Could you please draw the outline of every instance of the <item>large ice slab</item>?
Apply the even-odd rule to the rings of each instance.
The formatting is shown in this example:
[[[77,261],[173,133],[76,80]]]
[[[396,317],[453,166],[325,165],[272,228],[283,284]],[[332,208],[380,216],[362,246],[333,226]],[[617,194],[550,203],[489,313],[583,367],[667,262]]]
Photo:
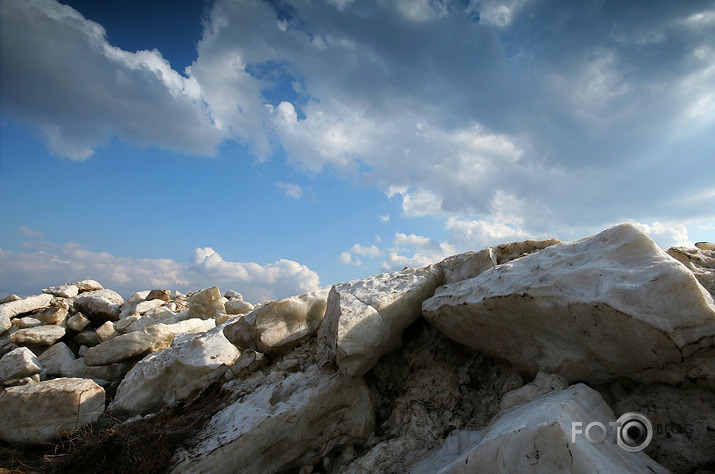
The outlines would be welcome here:
[[[510,361],[521,370],[534,374],[541,370],[562,375],[570,381],[600,381],[680,361],[700,348],[712,345],[715,334],[715,304],[712,297],[698,282],[693,273],[656,246],[650,238],[631,224],[623,224],[579,241],[557,244],[489,270],[474,278],[440,287],[423,305],[424,317],[446,335],[467,346]]]

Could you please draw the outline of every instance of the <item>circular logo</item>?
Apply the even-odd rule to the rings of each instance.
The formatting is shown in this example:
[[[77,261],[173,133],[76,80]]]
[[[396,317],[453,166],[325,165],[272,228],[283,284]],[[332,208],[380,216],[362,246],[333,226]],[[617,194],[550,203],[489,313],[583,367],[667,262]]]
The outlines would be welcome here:
[[[651,441],[653,436],[653,428],[649,419],[643,414],[633,412],[629,412],[624,414],[617,420],[618,424],[616,430],[617,444],[623,449],[629,452],[637,452],[641,451],[647,447]]]

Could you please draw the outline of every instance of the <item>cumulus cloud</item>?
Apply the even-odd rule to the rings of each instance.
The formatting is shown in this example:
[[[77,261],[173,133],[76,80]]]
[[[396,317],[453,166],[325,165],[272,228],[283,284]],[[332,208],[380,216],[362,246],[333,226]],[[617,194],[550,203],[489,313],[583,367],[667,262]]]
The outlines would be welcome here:
[[[303,293],[319,289],[319,276],[303,264],[284,259],[264,265],[251,262],[234,262],[226,261],[210,247],[196,249],[190,257],[188,265],[169,259],[139,259],[116,256],[106,252],[90,252],[77,243],[66,243],[35,252],[15,252],[0,249],[0,292],[10,293],[35,294],[42,288],[67,282],[91,278],[127,297],[137,290],[164,288],[190,291],[217,285],[223,290],[233,289],[242,293],[248,301],[259,302]]]
[[[339,262],[345,264],[351,264],[357,266],[361,266],[363,263],[359,257],[355,257],[355,255],[366,257],[370,259],[380,256],[383,252],[374,244],[363,246],[356,242],[350,250],[341,253],[338,259]]]
[[[427,215],[489,223],[465,226],[486,236],[538,234],[557,226],[577,228],[619,220],[646,219],[651,209],[660,208],[662,222],[712,215],[713,199],[692,203],[686,198],[712,188],[711,151],[715,145],[715,101],[711,85],[715,76],[715,11],[708,2],[568,2],[537,2],[525,0],[272,2],[216,0],[209,13],[194,63],[181,74],[171,69],[158,51],[125,52],[108,44],[103,28],[53,0],[9,0],[2,3],[2,111],[39,125],[49,147],[59,154],[84,160],[115,133],[129,141],[210,155],[222,140],[233,139],[249,146],[261,161],[280,148],[294,166],[312,172],[328,169],[387,191],[400,188],[405,217]],[[673,179],[672,162],[697,172],[693,179]],[[502,202],[504,220],[499,219],[494,204]]]
[[[190,257],[191,264],[187,269],[187,273],[199,275],[203,281],[211,281],[231,287],[239,287],[244,295],[253,295],[257,300],[261,301],[313,291],[319,288],[319,275],[306,266],[294,261],[283,259],[264,265],[251,262],[245,263],[226,261],[215,251],[210,247],[196,249]]]
[[[338,261],[343,264],[352,264],[357,266],[361,266],[363,262],[359,259],[353,259],[353,257],[350,251],[345,251],[340,254],[338,258]]]
[[[479,249],[487,247],[494,244],[519,240],[524,240],[534,238],[534,236],[519,228],[516,228],[502,223],[479,219],[473,219],[450,217],[446,223],[446,228],[450,231],[449,240],[460,249]]]
[[[328,167],[343,173],[354,174],[357,168],[356,156],[362,156],[365,150],[364,135],[371,131],[373,124],[365,120],[362,114],[340,104],[334,104],[335,109],[326,114],[319,105],[312,103],[305,106],[306,118],[299,120],[294,105],[288,102],[281,102],[277,108],[269,108],[274,114],[273,123],[274,129],[284,148],[289,151],[289,161],[306,170],[315,171]],[[336,121],[336,114],[341,118]]]
[[[445,227],[448,231],[447,239],[442,241],[414,234],[395,233],[393,247],[388,249],[386,259],[381,262],[382,270],[395,271],[407,266],[416,267],[432,264],[452,255],[470,250],[479,250],[502,243],[532,239],[545,239],[554,237],[554,233],[534,235],[514,226],[488,220],[450,216],[446,219]],[[662,248],[666,249],[673,246],[693,246],[686,225],[681,223],[662,223],[658,221],[648,224],[632,221],[638,228],[647,234]],[[600,227],[580,234],[572,235],[568,237],[564,236],[564,240],[583,238],[601,230]],[[701,230],[710,230],[715,229],[714,225],[701,225],[696,227]]]
[[[387,258],[380,263],[384,271],[394,271],[399,270],[405,267],[419,267],[435,263],[457,252],[454,246],[448,242],[439,242],[434,239],[414,234],[407,234],[396,232],[394,240],[394,246],[388,250]]]
[[[523,225],[530,206],[515,195],[498,190],[491,199],[482,218],[476,218],[460,213],[447,213],[442,208],[442,199],[434,193],[418,188],[413,190],[405,187],[391,186],[386,193],[388,197],[401,196],[403,215],[410,217],[419,216],[431,216],[437,219],[447,232],[447,238],[443,242],[413,234],[408,235],[397,232],[395,239],[395,248],[391,249],[388,260],[383,262],[383,268],[395,268],[404,266],[425,265],[440,260],[453,253],[469,250],[477,250],[499,243],[536,238],[536,234],[524,230]]]
[[[373,258],[381,255],[382,251],[378,247],[374,245],[363,246],[357,243],[351,248],[352,252],[356,254],[365,256],[369,258]]]
[[[391,198],[398,194],[402,197],[402,205],[403,215],[410,217],[430,215],[438,217],[442,214],[442,200],[438,195],[431,191],[419,187],[415,190],[411,190],[405,187],[390,186],[386,194]]]
[[[1,87],[3,115],[26,121],[37,125],[49,148],[56,154],[78,160],[88,159],[98,147],[107,144],[114,135],[141,145],[156,145],[195,154],[212,155],[221,138],[205,108],[200,85],[193,78],[182,75],[172,69],[159,51],[126,52],[109,44],[102,26],[85,18],[72,8],[52,0],[8,0],[1,3]]]
[[[695,211],[679,203],[675,188],[653,185],[671,181],[664,165],[694,140],[704,143],[687,158],[692,164],[703,164],[713,115],[708,89],[701,87],[710,76],[709,52],[713,47],[708,11],[696,5],[645,5],[626,9],[619,5],[591,5],[588,9],[562,2],[497,1],[493,2],[431,2],[341,3],[333,9],[323,4],[290,2],[289,14],[259,42],[240,37],[253,47],[250,61],[272,61],[295,76],[301,84],[299,96],[271,107],[274,130],[293,161],[309,169],[354,169],[362,165],[374,171],[365,177],[387,191],[391,185],[411,189],[404,212],[417,215],[436,214],[438,200],[442,212],[478,215],[490,214],[493,201],[506,194],[525,204],[518,214],[519,227],[534,233],[564,222],[580,227],[590,221],[632,217],[634,210],[625,193],[635,193],[641,202],[662,202],[671,214]],[[241,17],[227,13],[225,20],[241,26]],[[688,119],[689,135],[675,125]],[[640,7],[649,10],[648,22],[638,13]],[[618,18],[614,28],[600,28]],[[429,196],[432,206],[417,198]],[[693,137],[696,122],[701,130]],[[598,210],[589,205],[599,200]]]
[[[662,248],[668,248],[672,246],[693,246],[693,242],[689,238],[686,225],[678,223],[663,223],[656,221],[649,225],[637,222],[633,222],[639,229],[647,234]]]
[[[99,281],[108,287],[119,291],[125,296],[142,289],[160,288],[187,289],[191,283],[182,276],[184,266],[169,259],[139,259],[119,257],[105,252],[92,252],[75,243],[66,243],[51,251],[25,252],[18,253],[6,250],[0,250],[0,287],[6,292],[16,292],[24,294],[36,294],[42,288],[67,282],[91,278]]]

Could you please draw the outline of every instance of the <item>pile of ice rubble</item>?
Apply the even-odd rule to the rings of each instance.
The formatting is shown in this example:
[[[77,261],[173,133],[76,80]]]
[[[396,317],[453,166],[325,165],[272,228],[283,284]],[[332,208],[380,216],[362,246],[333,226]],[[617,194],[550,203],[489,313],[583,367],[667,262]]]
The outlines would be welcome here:
[[[105,412],[120,418],[140,419],[173,405],[200,401],[204,387],[221,383],[221,399],[200,431],[173,455],[173,472],[515,472],[519,471],[686,472],[715,468],[715,245],[707,243],[664,251],[632,224],[623,224],[574,242],[526,240],[453,256],[437,264],[336,284],[332,288],[254,306],[231,290],[222,297],[216,286],[190,295],[162,290],[142,291],[125,301],[116,293],[90,280],[44,289],[41,295],[22,298],[11,295],[0,303],[0,414],[0,438],[11,443],[42,443],[96,420]],[[572,422],[613,422],[625,411],[646,414],[655,427],[653,440],[645,451],[630,453],[609,439],[596,445],[572,434]]]

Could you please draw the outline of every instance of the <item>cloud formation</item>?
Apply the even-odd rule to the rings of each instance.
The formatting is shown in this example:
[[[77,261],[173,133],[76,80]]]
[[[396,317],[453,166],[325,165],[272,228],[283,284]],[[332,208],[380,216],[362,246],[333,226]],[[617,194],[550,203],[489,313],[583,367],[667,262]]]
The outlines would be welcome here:
[[[590,3],[509,1],[472,2],[263,2],[218,0],[212,12],[210,35],[199,46],[199,58],[230,53],[241,57],[246,72],[263,68],[273,74],[251,75],[265,87],[281,87],[270,77],[293,77],[285,99],[269,105],[261,119],[288,154],[289,160],[308,171],[328,168],[350,174],[361,168],[370,170],[362,178],[387,191],[394,186],[411,190],[403,198],[405,216],[434,215],[439,211],[481,220],[494,213],[494,203],[507,196],[522,205],[510,212],[524,232],[537,233],[565,222],[574,226],[631,218],[649,218],[641,203],[648,202],[667,218],[703,215],[714,197],[687,206],[682,199],[683,185],[674,185],[666,165],[677,157],[694,167],[706,167],[708,149],[714,144],[712,94],[704,85],[713,79],[712,52],[715,48],[712,4],[705,2],[659,4],[607,2]],[[687,186],[713,188],[703,180]]]
[[[455,247],[449,241],[439,242],[434,239],[414,234],[407,234],[396,232],[394,239],[394,246],[388,249],[388,254],[386,259],[381,262],[382,269],[385,271],[395,271],[400,270],[405,267],[419,267],[435,263],[451,255],[458,253]]]
[[[0,249],[0,292],[13,292],[26,295],[37,294],[42,288],[67,282],[91,278],[127,297],[135,291],[158,288],[175,289],[186,292],[216,285],[223,291],[233,289],[243,294],[249,302],[257,302],[286,297],[319,289],[319,276],[303,264],[284,259],[264,265],[251,262],[234,262],[226,261],[210,247],[196,249],[190,257],[189,264],[180,263],[170,259],[139,259],[116,256],[106,252],[91,252],[75,242],[59,245],[52,244],[37,252],[16,252]]]
[[[50,150],[59,155],[82,161],[93,155],[97,147],[105,145],[116,135],[140,145],[155,145],[194,154],[212,155],[221,139],[221,135],[206,112],[201,88],[196,79],[175,72],[159,51],[126,52],[109,44],[103,26],[86,19],[74,9],[53,0],[10,0],[0,5],[2,39],[0,43],[2,63],[0,82],[3,113],[36,125]]]
[[[35,230],[28,226],[21,226],[16,229],[16,230],[26,237],[29,238],[40,238],[44,237],[44,233],[40,231]]]
[[[693,242],[689,238],[687,227],[683,224],[676,223],[674,224],[667,224],[656,221],[650,225],[634,222],[637,227],[659,243],[663,248],[674,246],[693,246]]]
[[[367,246],[363,246],[356,242],[350,250],[341,253],[338,258],[339,263],[350,264],[357,266],[361,266],[364,262],[357,256],[362,256],[371,259],[380,256],[383,252],[376,245],[372,244]]]
[[[451,216],[446,219],[445,227],[449,232],[447,238],[441,242],[431,238],[414,234],[395,233],[393,246],[387,249],[387,258],[380,263],[384,271],[395,271],[407,266],[417,267],[436,263],[449,256],[471,250],[480,250],[501,243],[534,239],[546,239],[557,237],[555,233],[530,234],[516,227],[486,220],[473,220]],[[666,249],[673,246],[693,247],[693,243],[684,224],[655,222],[648,224],[631,221],[642,231],[650,236],[661,248]],[[589,236],[584,234],[574,236],[575,239]],[[590,232],[597,232],[604,229],[599,228]]]
[[[186,275],[198,275],[199,280],[230,287],[235,285],[244,296],[249,295],[257,301],[262,301],[295,295],[317,290],[319,286],[319,277],[317,273],[311,270],[306,266],[294,261],[283,259],[264,265],[251,262],[245,263],[225,261],[212,247],[197,248],[190,257],[190,265],[186,270]]]
[[[284,191],[285,196],[297,201],[300,200],[303,195],[303,189],[298,185],[293,183],[279,182],[275,185]]]
[[[712,217],[715,206],[711,152],[715,145],[715,23],[712,2],[529,1],[525,0],[455,1],[301,1],[216,0],[208,15],[194,63],[182,73],[173,71],[158,51],[125,52],[109,44],[101,26],[53,0],[9,0],[2,3],[2,101],[4,112],[38,125],[51,150],[74,159],[85,159],[115,134],[131,142],[208,155],[225,139],[247,144],[259,160],[266,160],[277,150],[285,150],[288,162],[309,172],[329,169],[345,179],[358,179],[388,192],[400,189],[404,217],[434,216],[443,219],[448,231],[500,236],[536,235],[561,227],[582,229],[630,219],[671,221]],[[688,180],[674,178],[672,166],[693,171]]]

